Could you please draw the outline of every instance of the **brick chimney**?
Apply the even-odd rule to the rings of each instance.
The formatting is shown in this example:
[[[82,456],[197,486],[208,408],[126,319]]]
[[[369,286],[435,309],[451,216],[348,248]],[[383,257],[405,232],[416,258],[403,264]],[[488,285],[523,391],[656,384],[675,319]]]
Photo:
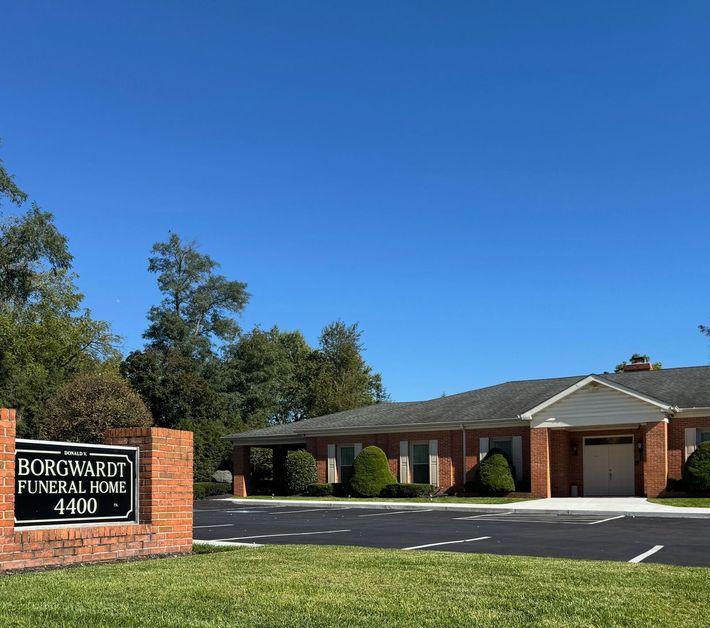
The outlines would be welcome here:
[[[631,356],[629,364],[625,364],[623,370],[625,372],[648,371],[652,370],[652,365],[651,365],[649,357],[643,355],[635,354]]]

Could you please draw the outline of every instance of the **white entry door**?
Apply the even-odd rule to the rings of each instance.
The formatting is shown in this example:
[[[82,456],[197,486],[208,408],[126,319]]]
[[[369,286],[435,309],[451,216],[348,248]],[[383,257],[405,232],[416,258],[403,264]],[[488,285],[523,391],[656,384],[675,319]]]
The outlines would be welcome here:
[[[584,496],[629,496],[635,494],[634,485],[634,449],[632,436],[609,436],[605,437],[588,437],[584,439],[583,461],[584,483]]]

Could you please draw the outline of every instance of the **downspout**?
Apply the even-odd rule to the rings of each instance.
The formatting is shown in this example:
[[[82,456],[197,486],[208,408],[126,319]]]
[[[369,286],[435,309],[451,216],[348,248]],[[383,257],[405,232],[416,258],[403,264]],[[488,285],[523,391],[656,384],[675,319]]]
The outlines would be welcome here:
[[[466,434],[465,429],[463,424],[461,424],[462,438],[462,488],[465,493],[466,473]]]

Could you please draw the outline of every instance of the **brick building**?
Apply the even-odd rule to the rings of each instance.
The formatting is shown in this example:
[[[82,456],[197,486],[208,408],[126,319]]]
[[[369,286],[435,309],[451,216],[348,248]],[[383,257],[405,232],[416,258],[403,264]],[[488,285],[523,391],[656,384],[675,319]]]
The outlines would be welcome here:
[[[701,441],[710,440],[710,366],[654,370],[647,361],[635,360],[619,373],[509,382],[450,396],[419,402],[383,403],[284,425],[229,435],[234,444],[234,495],[249,494],[249,447],[273,447],[276,473],[288,449],[306,448],[316,457],[320,482],[339,482],[348,477],[354,458],[362,447],[375,444],[386,452],[391,469],[400,482],[429,482],[448,492],[462,491],[478,463],[493,446],[507,451],[514,465],[517,489],[539,497],[560,496],[624,495],[657,496],[666,488],[668,481],[680,479],[682,464]]]

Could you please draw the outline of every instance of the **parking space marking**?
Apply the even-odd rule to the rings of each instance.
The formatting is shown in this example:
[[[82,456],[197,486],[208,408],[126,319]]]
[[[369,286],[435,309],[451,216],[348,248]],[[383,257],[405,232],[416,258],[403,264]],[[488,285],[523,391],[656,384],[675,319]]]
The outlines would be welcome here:
[[[345,529],[340,530],[333,530],[319,531],[295,533],[290,533],[272,534],[238,537],[234,537],[223,539],[218,539],[221,541],[235,541],[251,539],[276,537],[299,536],[341,533],[350,532],[353,530]]]
[[[329,511],[350,510],[346,507],[339,508],[319,508],[305,509],[286,511],[276,511],[269,514],[279,515],[286,514],[292,514],[312,512],[321,511]]]
[[[628,561],[630,563],[639,563],[648,557],[663,549],[664,545],[656,545],[644,553],[642,553]]]
[[[597,516],[583,515],[562,515],[542,513],[526,513],[509,511],[505,513],[492,513],[462,517],[455,517],[454,520],[478,520],[509,523],[509,522],[520,523],[561,524],[568,525],[593,525],[625,517],[623,515],[598,519]]]
[[[426,509],[424,510],[409,510],[388,512],[380,513],[369,514],[365,514],[357,515],[360,517],[366,517],[383,516],[403,514],[408,514],[424,512],[432,512],[434,509]]]
[[[402,548],[404,551],[421,549],[431,547],[453,544],[458,544],[490,539],[490,536],[483,536],[475,538],[434,543],[421,545]]]
[[[217,524],[209,525],[193,526],[193,529],[211,528],[226,527],[233,527],[237,524],[233,524],[229,523],[231,524]]]

